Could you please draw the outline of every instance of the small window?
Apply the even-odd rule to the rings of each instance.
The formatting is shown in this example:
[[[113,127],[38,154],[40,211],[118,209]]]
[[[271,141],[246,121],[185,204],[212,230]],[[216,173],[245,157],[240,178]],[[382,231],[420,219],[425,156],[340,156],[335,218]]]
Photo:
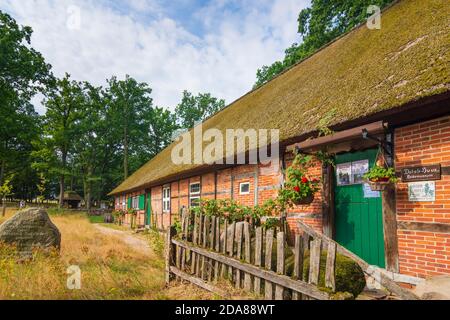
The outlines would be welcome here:
[[[132,208],[135,209],[139,209],[139,197],[136,196],[132,198]]]
[[[195,195],[200,194],[200,183],[192,183],[190,186],[190,193],[191,195]]]
[[[193,183],[191,184],[190,185],[189,207],[196,207],[200,205],[200,197],[201,187],[200,183]]]
[[[170,206],[171,202],[170,195],[170,187],[164,187],[163,190],[163,212],[168,213],[166,212],[170,212]]]
[[[240,183],[239,193],[242,194],[249,194],[250,192],[250,183],[248,182],[243,182],[245,183]]]

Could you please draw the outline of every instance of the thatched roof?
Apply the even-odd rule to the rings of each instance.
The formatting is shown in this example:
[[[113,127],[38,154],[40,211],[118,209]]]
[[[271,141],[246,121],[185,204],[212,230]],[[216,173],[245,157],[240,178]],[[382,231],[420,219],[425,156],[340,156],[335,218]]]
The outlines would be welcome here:
[[[64,194],[64,201],[81,201],[83,200],[81,196],[77,193],[74,191],[65,191]]]
[[[355,29],[261,87],[248,93],[203,123],[203,129],[216,128],[223,131],[228,128],[280,129],[280,141],[290,141],[295,138],[317,130],[321,118],[328,116],[332,119],[327,125],[331,126],[368,116],[385,110],[397,108],[422,98],[450,91],[449,58],[450,29],[449,25],[450,7],[447,0],[403,0],[383,12],[381,30],[369,30],[364,24]],[[110,194],[116,194],[165,181],[178,175],[198,169],[201,165],[174,165],[171,161],[171,151],[175,144],[171,144],[117,187]]]

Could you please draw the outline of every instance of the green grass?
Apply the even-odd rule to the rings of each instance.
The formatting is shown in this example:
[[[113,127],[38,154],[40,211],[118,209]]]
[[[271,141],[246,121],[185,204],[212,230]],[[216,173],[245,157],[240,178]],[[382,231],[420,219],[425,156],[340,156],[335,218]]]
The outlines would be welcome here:
[[[103,223],[104,221],[104,217],[102,216],[94,216],[88,215],[88,218],[91,223]]]

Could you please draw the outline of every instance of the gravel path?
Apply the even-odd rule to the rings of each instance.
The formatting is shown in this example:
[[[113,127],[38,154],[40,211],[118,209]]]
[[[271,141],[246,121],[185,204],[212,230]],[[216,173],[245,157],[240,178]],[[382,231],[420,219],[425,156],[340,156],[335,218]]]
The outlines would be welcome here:
[[[106,235],[111,235],[116,236],[128,245],[134,249],[141,252],[149,255],[153,252],[148,242],[130,231],[125,231],[114,229],[100,225],[94,223],[94,227],[102,233]]]

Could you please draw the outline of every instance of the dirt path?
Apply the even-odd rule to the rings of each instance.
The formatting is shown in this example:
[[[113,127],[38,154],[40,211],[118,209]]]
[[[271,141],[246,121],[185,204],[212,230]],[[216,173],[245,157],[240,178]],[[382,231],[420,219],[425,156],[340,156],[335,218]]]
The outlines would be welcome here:
[[[94,227],[102,233],[106,235],[110,235],[119,237],[122,241],[134,249],[145,254],[149,255],[153,253],[149,243],[143,239],[139,237],[130,231],[126,231],[118,230],[102,226],[103,225],[94,224]]]

